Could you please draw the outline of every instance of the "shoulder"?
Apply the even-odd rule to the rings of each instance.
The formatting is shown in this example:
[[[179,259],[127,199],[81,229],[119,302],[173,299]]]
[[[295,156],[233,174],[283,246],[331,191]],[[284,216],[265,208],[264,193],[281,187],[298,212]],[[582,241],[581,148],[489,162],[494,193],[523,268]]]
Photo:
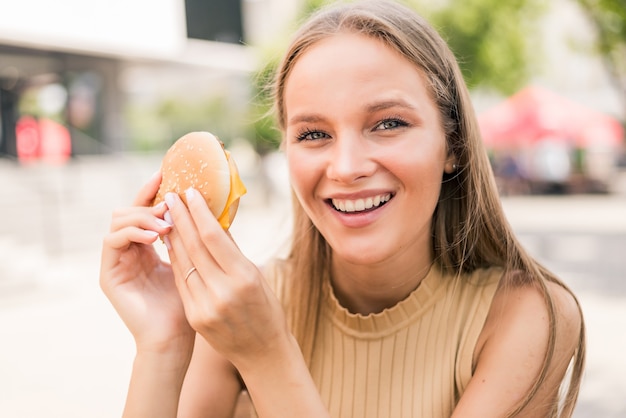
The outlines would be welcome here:
[[[547,346],[549,335],[553,326],[556,339],[556,351],[570,347],[572,352],[577,345],[582,322],[581,312],[577,301],[572,292],[559,283],[546,280],[539,282],[533,282],[526,280],[525,273],[519,272],[508,272],[502,278],[498,286],[481,335],[480,343],[484,345],[511,338],[532,336],[538,346]],[[481,355],[477,350],[477,357]]]
[[[463,400],[466,407],[476,402],[490,402],[495,411],[506,412],[522,402],[540,379],[542,383],[525,410],[532,410],[531,416],[537,416],[537,408],[551,408],[558,396],[558,391],[569,364],[578,346],[581,335],[582,317],[577,301],[570,291],[558,283],[547,280],[536,284],[527,279],[524,272],[505,273],[497,289],[484,326],[474,351],[474,373]],[[555,343],[550,351],[550,341]],[[544,369],[547,358],[549,366]]]

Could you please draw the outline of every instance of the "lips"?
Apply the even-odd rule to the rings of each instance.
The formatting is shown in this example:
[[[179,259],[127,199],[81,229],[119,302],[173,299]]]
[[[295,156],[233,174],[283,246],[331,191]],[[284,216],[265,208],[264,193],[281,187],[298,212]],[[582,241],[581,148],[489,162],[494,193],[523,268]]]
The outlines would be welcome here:
[[[346,213],[354,213],[366,211],[378,208],[390,200],[392,196],[390,192],[385,194],[381,194],[365,198],[353,199],[331,199],[332,206],[338,211]]]

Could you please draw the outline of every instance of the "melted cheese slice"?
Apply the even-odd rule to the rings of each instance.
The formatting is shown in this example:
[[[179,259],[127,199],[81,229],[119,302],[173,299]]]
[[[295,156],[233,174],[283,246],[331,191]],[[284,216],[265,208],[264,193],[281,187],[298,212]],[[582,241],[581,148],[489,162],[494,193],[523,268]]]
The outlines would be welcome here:
[[[229,165],[230,173],[230,192],[224,209],[218,219],[221,226],[225,229],[229,228],[235,213],[231,216],[231,208],[236,212],[240,197],[244,195],[247,191],[239,175],[234,159],[232,159],[229,151],[225,150],[225,152]]]

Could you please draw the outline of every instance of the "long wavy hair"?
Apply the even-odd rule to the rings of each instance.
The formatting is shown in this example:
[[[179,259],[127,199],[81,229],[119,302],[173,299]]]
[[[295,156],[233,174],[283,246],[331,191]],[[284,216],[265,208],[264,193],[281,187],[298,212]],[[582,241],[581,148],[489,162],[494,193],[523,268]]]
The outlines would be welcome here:
[[[544,381],[553,357],[556,335],[556,313],[546,283],[553,282],[570,291],[558,278],[532,258],[520,245],[505,217],[487,154],[484,147],[469,93],[454,55],[437,31],[425,20],[408,7],[386,0],[372,0],[328,6],[312,15],[297,31],[278,68],[273,87],[275,112],[279,128],[285,132],[284,92],[286,81],[298,58],[317,42],[340,33],[358,33],[381,41],[404,56],[425,74],[431,96],[438,107],[445,132],[448,151],[454,154],[458,168],[455,173],[443,175],[439,201],[432,219],[432,246],[435,262],[443,273],[462,274],[484,267],[498,266],[503,268],[509,285],[530,284],[542,290],[550,316],[550,338],[541,373],[526,397],[509,416],[514,416],[528,404]],[[287,273],[282,294],[290,324],[306,358],[310,361],[325,283],[329,283],[331,248],[293,196],[294,224],[293,245],[286,261]],[[571,417],[578,396],[585,356],[585,338],[583,324],[577,349],[572,360],[566,392],[554,410],[554,416]]]

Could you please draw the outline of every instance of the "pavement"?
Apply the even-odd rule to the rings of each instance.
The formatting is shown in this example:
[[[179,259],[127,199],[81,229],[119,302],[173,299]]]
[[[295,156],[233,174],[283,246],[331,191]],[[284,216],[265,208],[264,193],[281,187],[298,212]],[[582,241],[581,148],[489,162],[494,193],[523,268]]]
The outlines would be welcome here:
[[[106,231],[112,210],[131,201],[136,190],[158,167],[158,157],[125,155],[105,158],[86,158],[65,167],[44,166],[24,167],[0,159],[0,186],[5,193],[0,204],[0,418],[107,418],[121,415],[134,352],[132,338],[98,287],[100,241]],[[614,418],[626,416],[626,359],[626,279],[626,194],[608,196],[511,197],[504,199],[505,212],[527,248],[564,277],[577,293],[585,312],[588,330],[588,365],[575,418]],[[245,170],[242,174],[250,192],[247,200],[243,201],[232,234],[244,253],[254,261],[260,262],[285,247],[289,226],[289,194],[258,182],[255,172]],[[606,272],[595,267],[608,266]]]

